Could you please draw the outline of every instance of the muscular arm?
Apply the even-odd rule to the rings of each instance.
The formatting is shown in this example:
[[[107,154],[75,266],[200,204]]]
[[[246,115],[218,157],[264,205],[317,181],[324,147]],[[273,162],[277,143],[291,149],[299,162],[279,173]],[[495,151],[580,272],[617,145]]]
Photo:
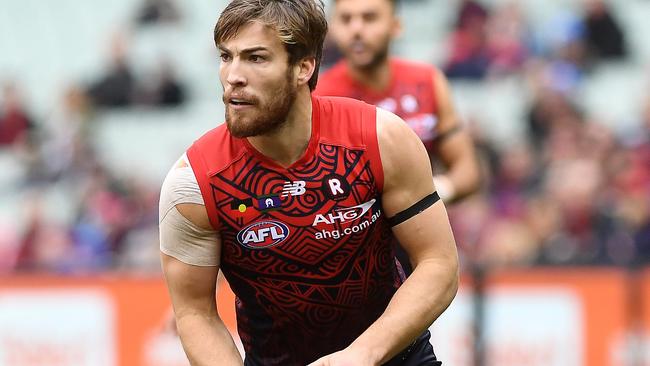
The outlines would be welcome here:
[[[437,127],[439,138],[436,144],[436,154],[447,169],[446,174],[436,176],[437,183],[440,185],[439,189],[442,197],[448,202],[460,199],[476,191],[480,184],[480,171],[472,139],[465,129],[462,129],[455,110],[447,80],[441,72],[436,70],[434,77],[434,83],[435,93],[438,104],[438,123]]]
[[[218,316],[214,299],[216,277],[218,270],[213,267],[198,267],[194,268],[162,253],[162,261],[166,279],[173,305],[178,332],[185,352],[192,366],[213,365],[243,365],[242,360],[230,334],[224,324]],[[206,278],[213,279],[211,284],[206,283]],[[208,293],[212,295],[208,300]]]
[[[413,272],[395,294],[382,316],[351,345],[373,350],[372,354],[381,355],[378,363],[385,362],[406,347],[426,329],[448,307],[456,293],[458,280],[458,261],[455,243],[443,202],[439,201],[426,210],[393,228],[394,233],[402,246],[409,255],[414,268]],[[382,160],[384,167],[385,182],[382,203],[385,213],[390,217],[412,205],[435,190],[432,182],[430,164],[425,150],[415,134],[398,118],[385,112],[378,110],[378,135]]]
[[[396,292],[383,314],[346,349],[319,360],[312,365],[336,366],[341,365],[379,365],[389,360],[415,340],[449,305],[456,294],[458,283],[458,261],[455,243],[443,202],[439,201],[420,213],[394,227],[393,232],[410,257],[414,271]],[[404,122],[394,115],[378,109],[378,136],[381,156],[384,167],[384,190],[382,196],[382,206],[388,217],[394,216],[435,191],[428,155],[419,139]]]
[[[161,259],[163,271],[173,306],[177,328],[183,346],[190,363],[195,366],[210,365],[243,365],[242,360],[231,336],[218,314],[215,299],[217,275],[219,268],[219,256],[209,256],[204,253],[213,251],[218,254],[220,245],[217,233],[211,228],[205,207],[199,204],[179,203],[169,207],[161,203],[162,209],[160,226],[161,236]],[[163,186],[162,203],[175,188],[171,173]],[[205,243],[210,243],[211,247],[206,250]],[[185,262],[195,262],[191,264]]]

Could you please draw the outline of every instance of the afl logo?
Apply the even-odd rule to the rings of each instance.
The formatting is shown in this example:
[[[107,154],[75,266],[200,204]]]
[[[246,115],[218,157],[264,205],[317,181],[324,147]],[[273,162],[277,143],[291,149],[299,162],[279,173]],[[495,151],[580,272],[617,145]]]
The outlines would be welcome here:
[[[240,231],[237,235],[237,241],[245,247],[252,249],[260,249],[272,247],[284,241],[289,235],[289,229],[285,224],[275,221],[261,221],[249,225]]]

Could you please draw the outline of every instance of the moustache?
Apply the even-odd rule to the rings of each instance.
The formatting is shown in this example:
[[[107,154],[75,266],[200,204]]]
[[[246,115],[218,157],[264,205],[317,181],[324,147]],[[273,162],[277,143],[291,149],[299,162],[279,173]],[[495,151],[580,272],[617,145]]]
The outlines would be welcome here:
[[[230,91],[230,92],[226,91],[223,95],[222,99],[225,104],[229,104],[235,102],[249,104],[254,104],[258,102],[258,98],[254,95],[247,93]]]

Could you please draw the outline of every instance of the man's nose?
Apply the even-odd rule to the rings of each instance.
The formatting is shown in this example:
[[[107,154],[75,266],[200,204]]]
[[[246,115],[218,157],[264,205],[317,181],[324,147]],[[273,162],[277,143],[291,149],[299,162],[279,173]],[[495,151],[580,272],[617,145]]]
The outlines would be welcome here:
[[[360,17],[353,17],[350,21],[348,31],[349,29],[350,34],[354,35],[358,35],[361,31],[363,29],[364,23],[362,18]]]
[[[228,84],[233,85],[241,86],[246,84],[246,79],[245,77],[242,63],[235,58],[228,66],[226,70],[226,80]]]

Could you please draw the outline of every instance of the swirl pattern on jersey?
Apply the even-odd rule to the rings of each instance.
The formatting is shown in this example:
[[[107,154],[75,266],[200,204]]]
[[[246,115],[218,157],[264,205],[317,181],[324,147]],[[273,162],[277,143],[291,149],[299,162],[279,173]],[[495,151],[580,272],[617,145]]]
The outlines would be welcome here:
[[[299,166],[283,169],[247,154],[213,177],[212,191],[219,215],[222,244],[221,267],[237,297],[237,312],[239,332],[247,354],[247,364],[274,365],[305,365],[324,355],[346,347],[381,314],[400,283],[394,260],[394,239],[382,213],[379,196],[369,162],[363,150],[321,143],[312,157]]]

